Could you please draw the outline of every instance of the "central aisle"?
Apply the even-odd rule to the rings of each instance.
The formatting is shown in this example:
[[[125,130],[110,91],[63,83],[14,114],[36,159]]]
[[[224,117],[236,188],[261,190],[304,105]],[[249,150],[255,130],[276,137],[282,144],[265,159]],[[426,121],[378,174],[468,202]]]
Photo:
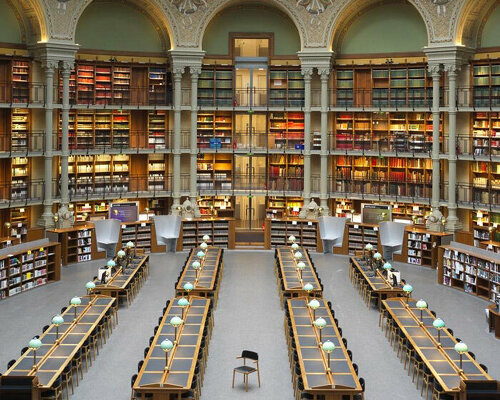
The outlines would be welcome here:
[[[222,279],[219,300],[214,316],[215,325],[209,347],[209,357],[201,395],[202,400],[236,399],[243,398],[247,400],[258,399],[288,400],[293,399],[293,393],[286,341],[283,329],[284,313],[279,306],[279,294],[274,273],[274,259],[272,251],[264,252],[224,251],[224,274]],[[243,349],[253,350],[259,353],[261,374],[261,386],[259,390],[256,373],[249,376],[249,393],[245,392],[242,375],[236,376],[235,389],[231,388],[232,374],[233,368],[241,363],[236,358]]]

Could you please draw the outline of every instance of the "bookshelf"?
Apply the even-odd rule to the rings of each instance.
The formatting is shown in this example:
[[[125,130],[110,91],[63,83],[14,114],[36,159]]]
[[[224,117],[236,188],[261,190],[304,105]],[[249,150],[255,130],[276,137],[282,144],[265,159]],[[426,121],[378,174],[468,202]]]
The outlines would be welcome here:
[[[365,150],[418,153],[427,153],[431,151],[433,139],[432,135],[433,125],[431,113],[413,113],[377,112],[373,113],[353,112],[334,113],[334,137],[333,148],[343,150]],[[440,143],[443,143],[443,125],[441,119],[440,128]]]
[[[274,190],[303,191],[303,175],[304,171],[303,162],[303,155],[270,154],[268,157],[269,173],[269,177],[268,190]]]
[[[221,149],[233,149],[233,118],[231,112],[215,112],[199,111],[197,118],[197,136],[198,148]]]
[[[355,211],[354,201],[350,199],[341,198],[333,198],[332,203],[331,212],[333,216],[338,217],[351,217],[352,219],[352,215]]]
[[[112,78],[113,99],[113,103],[116,104],[122,103],[125,104],[129,104],[130,100],[131,80],[131,68],[126,66],[115,66],[112,72],[113,80]]]
[[[126,243],[130,241],[134,243],[136,249],[142,250],[146,253],[150,253],[152,250],[152,222],[148,221],[138,221],[134,222],[129,222],[121,223],[121,234],[120,238],[121,248],[126,248]]]
[[[12,87],[12,103],[29,103],[30,97],[30,61],[12,60],[12,73],[11,77]]]
[[[500,200],[500,162],[473,161],[471,162],[472,198],[473,203],[492,204],[498,204]]]
[[[60,243],[49,242],[42,247],[38,246],[19,249],[22,245],[8,247],[9,254],[0,255],[0,299],[10,297],[33,288],[49,283],[60,280],[61,268],[61,252]]]
[[[11,176],[10,199],[13,200],[23,200],[29,198],[30,167],[31,159],[24,157],[16,157],[11,159]]]
[[[303,206],[303,201],[302,197],[271,196],[266,197],[266,218],[272,219],[275,218],[294,217],[298,217],[299,213]]]
[[[432,163],[430,159],[383,157],[349,156],[334,156],[333,161],[334,191],[348,193],[366,193],[395,196],[404,196],[426,198],[431,197],[432,181]]]
[[[11,224],[10,230],[7,232],[7,236],[11,236],[21,240],[21,242],[25,242],[27,238],[28,234],[28,228],[30,224],[30,208],[28,207],[26,208],[12,208],[8,209],[8,220]]]
[[[453,239],[453,234],[439,232],[429,231],[425,229],[412,226],[408,226],[405,231],[401,255],[394,254],[394,260],[414,265],[430,267],[431,268],[437,268],[438,262],[438,248],[442,245],[449,245]]]
[[[162,67],[149,67],[148,76],[149,81],[148,86],[149,104],[156,105],[171,104],[172,88],[172,83],[171,74],[166,68]]]
[[[485,241],[494,240],[498,238],[498,234],[495,235],[495,237],[491,237],[489,229],[491,227],[497,227],[500,223],[500,214],[481,210],[477,210],[475,211],[471,211],[471,216],[473,240],[473,244],[475,247],[479,247],[481,241]]]
[[[480,248],[483,249],[494,252],[498,254],[500,254],[500,242],[499,242],[491,240],[490,241],[486,241],[480,242]]]
[[[500,294],[500,256],[496,253],[465,245],[455,244],[439,247],[438,283],[455,288],[493,302],[498,294]]]
[[[183,220],[181,227],[181,234],[177,242],[177,251],[193,249],[200,245],[204,235],[209,235],[210,237],[209,245],[211,245],[223,248],[234,249],[235,243],[234,218],[212,218],[208,219],[202,218],[196,218],[198,219]]]
[[[287,107],[303,107],[305,102],[304,87],[304,81],[301,71],[297,69],[279,68],[271,68],[269,72],[269,106]]]
[[[168,111],[148,111],[148,147],[151,149],[164,149],[169,148],[168,125]]]
[[[425,217],[431,213],[431,206],[428,204],[401,203],[400,203],[392,202],[392,220],[399,219],[410,220],[415,225],[425,226],[426,222]]]
[[[292,235],[296,237],[296,243],[303,248],[313,251],[322,252],[322,242],[319,235],[319,231],[318,222],[315,220],[309,220],[294,218],[284,218],[280,219],[265,219],[265,248],[268,249],[289,245],[288,238]]]
[[[201,72],[198,83],[198,102],[199,106],[216,106],[231,107],[234,105],[233,98],[233,68],[211,65],[204,65]]]
[[[64,229],[55,229],[47,230],[47,236],[50,240],[61,243],[61,250],[62,266],[99,259],[102,259],[106,257],[105,252],[98,252],[94,224],[84,224],[82,225],[77,225],[73,227]]]
[[[471,70],[473,87],[473,105],[476,107],[495,107],[500,105],[500,64],[496,61],[483,61],[479,64],[474,65]]]
[[[471,138],[472,142],[472,153],[476,156],[500,155],[500,113],[496,112],[474,112],[472,118],[472,126],[471,130],[472,136]]]
[[[304,113],[300,112],[269,112],[268,139],[268,148],[273,149],[285,149],[304,150]]]
[[[366,244],[371,243],[375,249],[379,248],[379,238],[378,225],[369,224],[363,223],[358,223],[348,222],[346,225],[346,232],[344,233],[344,237],[348,237],[348,249],[343,248],[339,250],[341,254],[345,254],[354,255],[356,251],[363,250]],[[344,239],[344,244],[346,242]]]
[[[208,190],[223,191],[232,189],[232,181],[233,159],[232,154],[220,154],[207,153],[203,154],[199,154],[197,162],[197,186],[199,191]]]
[[[30,109],[25,109],[15,108],[11,110],[11,132],[10,149],[12,152],[25,151],[29,150],[29,137],[31,121],[30,114]]]
[[[230,218],[234,217],[234,197],[228,196],[199,196],[197,199],[197,203],[201,216],[218,216],[222,218]]]
[[[150,192],[163,191],[168,189],[168,156],[164,154],[149,154],[148,157],[148,189]]]
[[[88,201],[86,202],[80,202],[70,203],[69,207],[70,211],[74,211],[74,217],[76,222],[84,222],[89,220],[109,218],[109,203],[100,201]]]
[[[336,100],[336,105],[340,107],[350,107],[354,106],[354,70],[349,70],[337,69],[336,72],[335,86]]]

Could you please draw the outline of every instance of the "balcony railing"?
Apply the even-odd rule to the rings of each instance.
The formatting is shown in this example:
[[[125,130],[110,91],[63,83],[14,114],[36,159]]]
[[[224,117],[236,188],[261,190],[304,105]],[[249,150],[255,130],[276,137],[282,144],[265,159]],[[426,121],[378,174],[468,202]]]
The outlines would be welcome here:
[[[46,94],[46,86],[44,83],[30,82],[4,82],[0,82],[0,103],[6,103],[15,105],[30,104],[34,104],[41,105],[45,104]],[[54,94],[56,93],[55,86],[54,88]]]
[[[458,156],[463,155],[469,155],[475,157],[496,157],[500,159],[500,134],[493,133],[493,136],[477,136],[473,137],[469,134],[458,134],[456,137],[456,152]],[[450,150],[449,145],[449,138],[446,134],[444,142],[444,151],[448,154]]]
[[[0,185],[0,205],[11,207],[11,206],[20,205],[39,204],[43,202],[45,190],[45,181],[42,179],[32,179],[17,183],[7,182]],[[52,191],[54,194],[57,185],[57,181],[53,179],[52,186]]]
[[[13,132],[11,135],[3,134],[0,135],[0,153],[17,154],[44,153],[45,147],[46,135],[44,131],[32,131],[25,134],[21,134]],[[52,151],[58,150],[57,133],[52,133]]]

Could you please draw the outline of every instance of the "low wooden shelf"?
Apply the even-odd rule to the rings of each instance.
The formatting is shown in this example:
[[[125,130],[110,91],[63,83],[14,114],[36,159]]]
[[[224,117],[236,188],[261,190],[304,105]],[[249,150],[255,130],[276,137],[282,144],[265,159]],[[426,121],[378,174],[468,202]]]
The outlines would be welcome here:
[[[296,237],[296,243],[300,246],[306,249],[319,252],[323,252],[322,240],[321,242],[319,231],[318,221],[298,218],[289,218],[273,219],[265,219],[265,248],[268,249],[285,246],[289,246],[288,238],[292,235]]]
[[[333,247],[333,254],[354,255],[356,251],[363,251],[366,244],[371,243],[375,249],[382,253],[382,247],[380,244],[378,225],[374,224],[351,222],[347,222],[345,228],[342,247]]]
[[[500,242],[498,242],[490,240],[491,241],[488,241],[480,242],[480,248],[487,250],[492,251],[496,253],[500,253]]]
[[[223,248],[234,249],[235,245],[235,218],[194,218],[192,219],[185,219],[182,221],[180,233],[177,243],[177,251],[192,249],[198,246],[202,243],[202,239],[205,234],[210,236],[209,245]]]

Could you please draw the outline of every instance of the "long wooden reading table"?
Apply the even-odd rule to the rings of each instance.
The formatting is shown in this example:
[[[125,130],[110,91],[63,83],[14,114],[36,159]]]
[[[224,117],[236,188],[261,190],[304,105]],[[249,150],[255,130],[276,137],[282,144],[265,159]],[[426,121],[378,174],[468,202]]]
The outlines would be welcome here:
[[[291,247],[281,247],[276,249],[275,253],[277,278],[279,283],[281,297],[287,297],[291,298],[305,296],[318,297],[322,297],[322,288],[318,277],[314,269],[307,250],[301,247],[297,250],[303,255],[300,261],[304,262],[305,267],[301,273],[297,268],[297,263],[294,257],[294,252]],[[304,289],[304,285],[308,283],[312,285],[313,289],[309,294]]]
[[[191,390],[197,361],[204,330],[207,322],[211,299],[191,295],[188,299],[190,304],[184,309],[184,323],[177,330],[177,342],[174,342],[174,327],[169,323],[172,317],[177,316],[182,318],[183,312],[182,308],[177,305],[177,299],[172,300],[164,314],[158,329],[133,386],[133,391],[154,400],[162,400],[181,399],[182,394]],[[160,345],[164,339],[169,339],[175,344],[168,354],[168,370],[166,366],[166,356]]]
[[[205,256],[204,260],[200,262],[201,266],[198,279],[196,280],[197,271],[192,267],[192,263],[199,260],[196,254],[201,250],[199,247],[192,250],[184,267],[176,287],[176,295],[181,296],[191,295],[203,297],[213,297],[215,306],[217,302],[220,281],[223,271],[223,249],[211,246],[205,250]],[[184,285],[189,282],[195,287],[189,293],[184,289]]]
[[[432,326],[435,318],[428,309],[423,309],[423,323],[420,322],[420,310],[416,308],[416,300],[411,299],[407,300],[402,298],[392,298],[382,301],[382,305],[392,318],[431,372],[434,378],[442,387],[446,393],[458,399],[461,381],[493,380],[480,366],[469,353],[463,354],[463,360],[462,369],[460,369],[460,355],[453,349],[457,341],[446,328],[442,330],[440,336],[440,346],[438,342],[438,330]]]
[[[36,364],[34,365],[34,355],[31,349],[25,352],[5,374],[12,376],[36,376],[38,380],[38,392],[45,391],[51,388],[63,371],[93,332],[109,310],[113,310],[114,298],[103,296],[83,296],[81,300],[81,305],[68,307],[62,315],[64,322],[59,328],[59,337],[56,341],[56,326],[52,324],[39,338],[43,346],[36,351]],[[75,317],[75,307],[76,309],[76,320]]]
[[[327,321],[327,325],[321,330],[322,342],[329,340],[336,346],[330,356],[330,370],[328,370],[328,357],[322,349],[320,343],[319,330],[313,326],[313,313],[307,305],[311,298],[306,297],[287,299],[287,305],[291,321],[305,392],[312,394],[316,400],[320,396],[326,400],[341,400],[346,394],[350,398],[363,390],[346,349],[332,315],[325,299],[318,299],[320,306],[315,312],[317,318],[322,317]]]

